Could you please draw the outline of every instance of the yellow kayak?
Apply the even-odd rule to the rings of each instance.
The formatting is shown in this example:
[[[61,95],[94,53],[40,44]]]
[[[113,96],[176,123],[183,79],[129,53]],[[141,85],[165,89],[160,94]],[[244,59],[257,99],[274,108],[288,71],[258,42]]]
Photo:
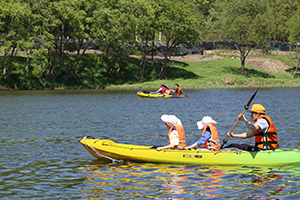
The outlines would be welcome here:
[[[139,97],[144,98],[185,98],[189,96],[185,95],[175,95],[169,94],[171,95],[165,95],[158,93],[154,93],[143,91],[138,91],[137,94]]]
[[[150,149],[152,146],[145,146],[126,144],[122,144],[116,143],[110,140],[95,139],[90,137],[84,137],[80,142],[93,156],[99,159],[110,160],[124,160],[136,162],[159,163],[189,164],[192,165],[282,165],[300,163],[300,152],[298,149],[282,150],[281,149],[262,151],[254,151],[250,152],[246,151],[231,150],[211,151],[185,150],[166,150],[158,151],[155,149]]]

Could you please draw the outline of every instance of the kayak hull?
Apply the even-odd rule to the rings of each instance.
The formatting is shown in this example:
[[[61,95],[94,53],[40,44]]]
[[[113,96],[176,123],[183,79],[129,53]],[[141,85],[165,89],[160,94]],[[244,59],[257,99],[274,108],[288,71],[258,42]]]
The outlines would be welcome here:
[[[138,93],[137,91],[137,95],[142,98],[185,98],[189,96],[186,95],[163,95],[158,93],[154,93],[144,92],[139,91]]]
[[[264,151],[255,151],[251,152],[245,151],[209,151],[187,150],[166,150],[158,151],[155,149],[150,149],[150,146],[144,146],[116,143],[110,140],[92,139],[84,137],[80,142],[93,156],[99,159],[110,160],[123,160],[136,162],[159,163],[189,164],[192,165],[285,165],[289,164],[300,163],[300,152],[298,149],[282,150],[280,149]]]

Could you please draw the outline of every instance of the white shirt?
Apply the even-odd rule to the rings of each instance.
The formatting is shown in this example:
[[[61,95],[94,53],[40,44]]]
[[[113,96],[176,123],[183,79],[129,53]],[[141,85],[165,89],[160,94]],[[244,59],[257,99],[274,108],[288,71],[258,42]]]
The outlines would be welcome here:
[[[261,118],[259,119],[258,119],[256,123],[254,124],[256,124],[260,127],[260,131],[263,133],[266,133],[269,128],[269,125],[266,119],[262,118]]]
[[[173,130],[170,134],[169,136],[169,140],[171,145],[179,145],[179,136],[177,130]]]

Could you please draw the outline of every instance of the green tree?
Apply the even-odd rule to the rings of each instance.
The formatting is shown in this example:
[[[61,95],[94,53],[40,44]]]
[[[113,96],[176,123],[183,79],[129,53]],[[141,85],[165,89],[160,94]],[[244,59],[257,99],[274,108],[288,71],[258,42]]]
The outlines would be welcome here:
[[[166,42],[166,47],[163,52],[164,56],[164,59],[158,79],[164,79],[166,68],[167,70],[168,62],[172,55],[180,45],[184,45],[188,47],[188,48],[195,44],[195,43],[200,42],[200,32],[198,28],[200,23],[198,18],[194,15],[193,8],[195,8],[194,4],[189,1],[173,0],[165,0],[160,2],[160,7],[162,8],[161,13],[159,17],[159,24],[162,34],[165,38]]]
[[[228,40],[232,40],[235,41],[235,45],[237,49],[240,53],[241,67],[241,73],[244,74],[245,64],[245,59],[249,54],[251,50],[256,44],[258,36],[256,24],[256,20],[258,15],[264,13],[266,6],[264,3],[259,0],[252,0],[248,1],[240,0],[231,0],[223,2],[219,8],[222,8],[222,10],[219,17],[222,27],[221,26],[222,31]]]
[[[55,81],[58,76],[62,73],[63,69],[64,57],[65,55],[63,51],[67,42],[65,39],[66,34],[65,30],[69,29],[68,28],[65,23],[69,22],[67,18],[68,13],[63,9],[69,9],[69,6],[65,7],[62,6],[60,1],[56,2],[45,1],[43,4],[36,5],[39,3],[35,1],[35,13],[38,17],[37,28],[35,29],[37,38],[40,45],[38,49],[34,53],[34,59],[33,63],[40,66],[41,70],[39,78],[43,78],[44,77],[50,81]]]
[[[133,1],[117,0],[112,1],[110,0],[103,0],[97,9],[94,13],[94,26],[92,30],[94,35],[98,40],[99,48],[105,55],[103,62],[103,66],[104,64],[106,69],[105,77],[112,77],[115,72],[117,73],[121,70],[123,59],[129,56],[129,55],[133,49],[133,45],[135,41],[136,19],[134,15],[134,10],[135,6]]]
[[[75,0],[70,1],[66,1],[66,4],[72,5],[72,9],[69,13],[68,20],[69,18],[69,29],[67,32],[67,37],[72,38],[72,42],[69,41],[65,49],[71,51],[75,50],[76,52],[75,58],[72,65],[69,68],[64,78],[65,81],[74,76],[78,76],[76,69],[79,63],[86,51],[90,44],[91,44],[95,41],[95,37],[91,34],[91,29],[93,25],[92,22],[94,21],[93,17],[93,13],[97,4],[97,2],[93,0],[87,1]]]
[[[300,39],[300,22],[299,24],[300,16],[300,7],[298,7],[298,9],[296,13],[294,13],[293,17],[290,18],[288,22],[288,30],[287,28],[289,35],[289,41],[292,43],[290,44],[295,44],[299,43]],[[295,77],[297,73],[300,61],[300,57],[298,57],[298,60],[296,68],[294,73],[292,77],[292,79],[295,78]],[[297,46],[297,50],[299,50],[298,45]]]
[[[5,1],[1,0],[0,15],[0,42],[3,46],[1,48],[5,56],[1,57],[1,62],[0,66],[7,82],[10,78],[14,68],[21,67],[19,62],[16,61],[17,54],[21,51],[23,51],[33,46],[32,35],[32,24],[31,11],[29,7],[20,3],[15,2],[11,1]]]
[[[136,1],[136,13],[135,15],[137,19],[136,31],[139,43],[139,45],[142,56],[139,68],[139,72],[138,79],[143,79],[145,71],[146,59],[147,55],[151,52],[153,53],[156,49],[154,45],[155,39],[155,33],[159,32],[158,25],[158,20],[161,7],[160,8],[156,1],[150,0],[139,0],[141,1]],[[152,57],[152,65],[153,63],[153,55]],[[148,43],[151,42],[151,44]]]
[[[35,62],[40,62],[41,72],[39,78],[46,77],[49,81],[54,81],[59,77],[64,77],[65,82],[73,76],[78,76],[76,69],[85,52],[92,40],[90,34],[90,28],[92,25],[92,17],[95,6],[95,2],[91,0],[87,2],[76,0],[60,0],[62,1],[46,2],[44,4],[36,5],[35,10],[38,20],[37,24],[39,24],[36,28],[36,35],[41,45],[38,50],[34,52],[35,58]],[[75,52],[75,56],[70,56],[70,52]]]
[[[269,32],[270,38],[269,36],[270,41],[273,41],[288,42],[288,34],[286,30],[287,28],[287,23],[289,20],[294,14],[299,6],[300,1],[296,0],[270,0],[272,1],[267,1],[267,9],[263,16],[262,20],[264,21],[267,26],[267,31]]]

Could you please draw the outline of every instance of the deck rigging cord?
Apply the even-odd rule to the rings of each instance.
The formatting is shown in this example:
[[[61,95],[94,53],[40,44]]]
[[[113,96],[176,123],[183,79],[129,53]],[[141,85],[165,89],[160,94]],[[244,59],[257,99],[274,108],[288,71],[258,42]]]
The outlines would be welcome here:
[[[119,163],[124,161],[120,160],[119,160],[112,158],[108,156],[106,156],[100,153],[90,145],[88,144],[86,140],[88,138],[86,135],[83,139],[88,147],[93,150],[96,154],[97,155],[100,157],[102,157],[112,161],[112,162],[116,162]]]

